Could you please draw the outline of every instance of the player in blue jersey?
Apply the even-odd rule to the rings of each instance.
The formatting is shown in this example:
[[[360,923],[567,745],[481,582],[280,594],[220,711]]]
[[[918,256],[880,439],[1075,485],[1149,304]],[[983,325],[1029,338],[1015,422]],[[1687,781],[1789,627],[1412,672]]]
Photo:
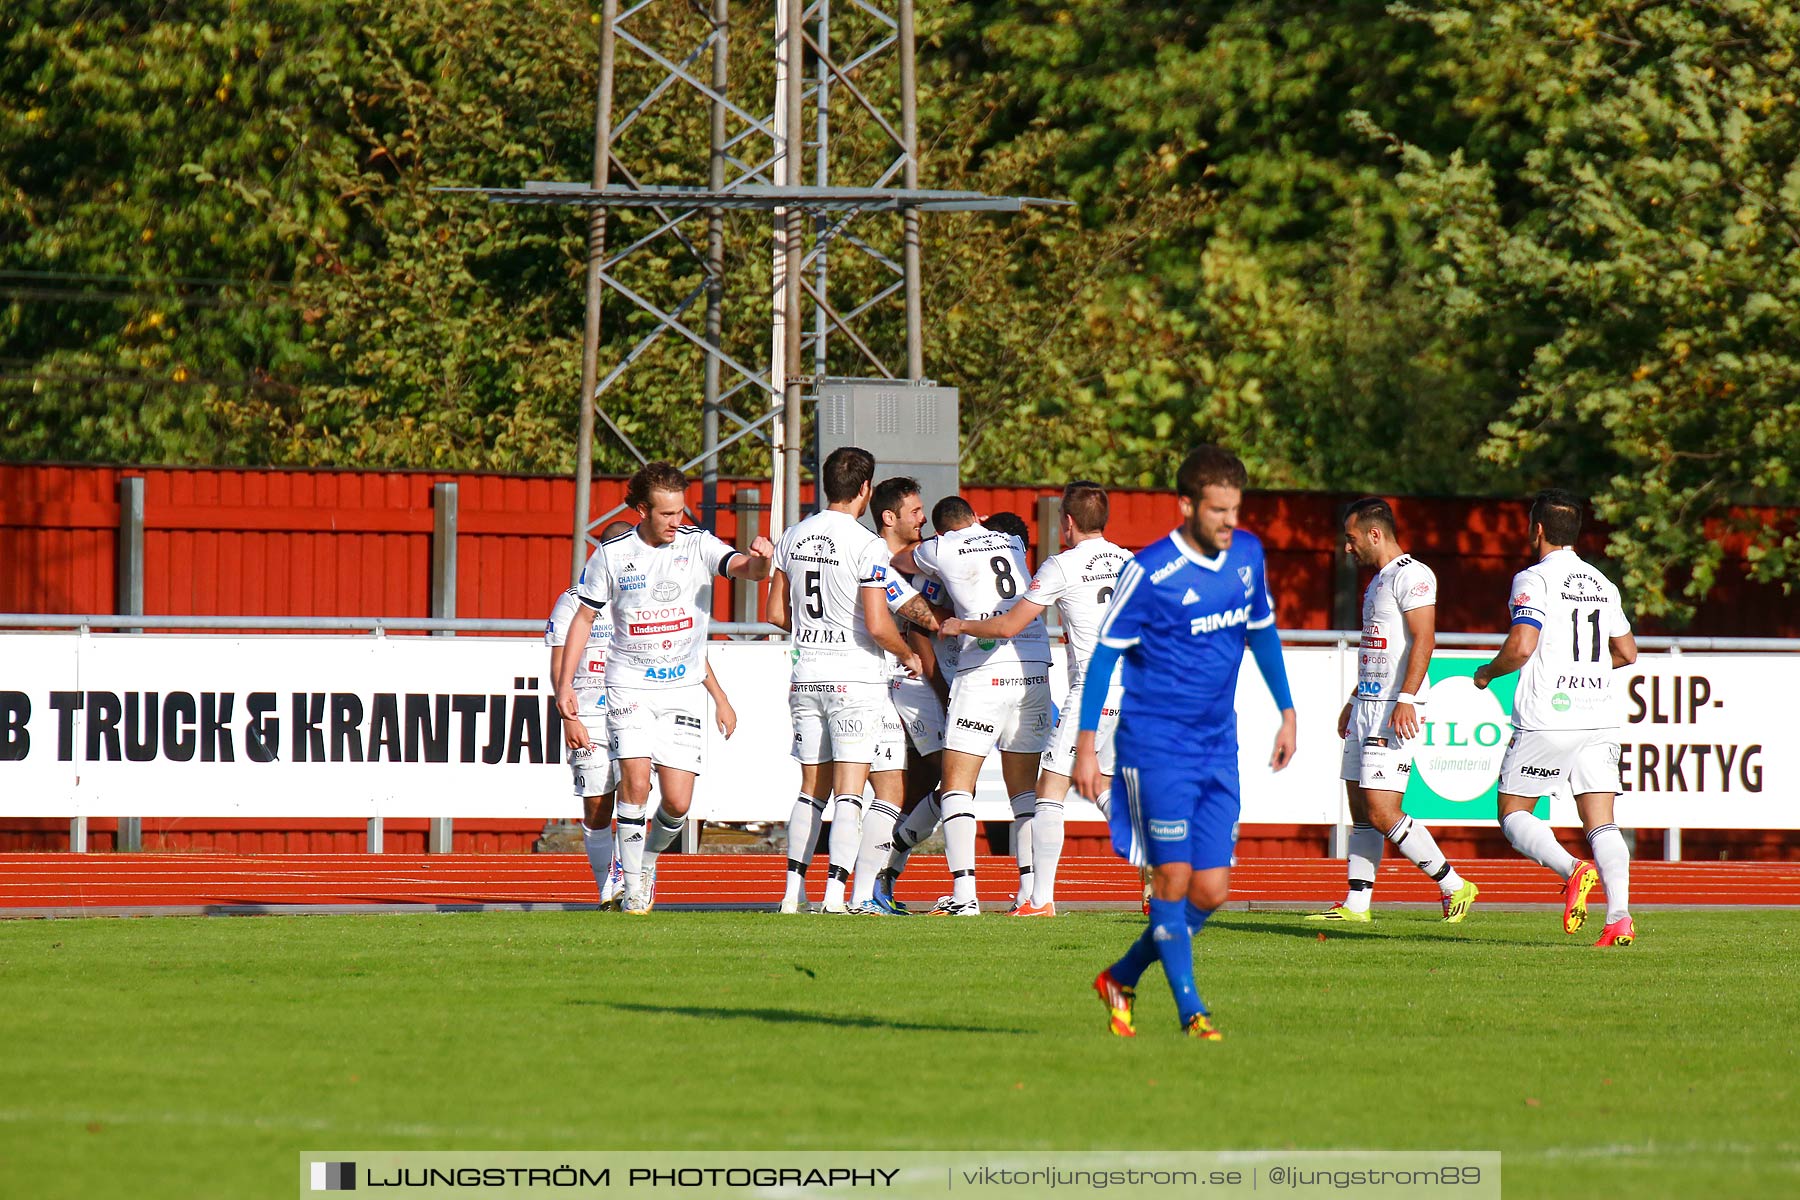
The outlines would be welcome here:
[[[1134,1037],[1135,984],[1150,965],[1161,960],[1187,1036],[1215,1041],[1221,1036],[1195,987],[1191,938],[1226,899],[1240,805],[1235,701],[1238,672],[1248,646],[1282,714],[1270,766],[1280,771],[1295,754],[1296,723],[1259,540],[1236,526],[1247,471],[1235,454],[1207,445],[1188,454],[1176,478],[1182,526],[1141,552],[1122,569],[1084,684],[1073,782],[1084,797],[1096,799],[1102,782],[1094,744],[1115,662],[1123,661],[1116,755],[1124,802],[1115,787],[1110,822],[1116,852],[1153,870],[1149,926],[1119,961],[1100,973],[1093,984],[1108,1009],[1111,1033]]]

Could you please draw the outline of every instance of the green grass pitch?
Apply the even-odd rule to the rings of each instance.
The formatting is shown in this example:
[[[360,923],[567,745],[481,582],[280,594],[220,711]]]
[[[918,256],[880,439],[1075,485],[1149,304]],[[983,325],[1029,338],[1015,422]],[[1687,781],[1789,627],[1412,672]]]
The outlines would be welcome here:
[[[1142,927],[1136,914],[1076,913],[1053,921],[864,919],[663,912],[645,919],[590,913],[17,922],[0,924],[0,1196],[290,1196],[301,1149],[1349,1148],[1502,1150],[1507,1196],[1792,1196],[1800,1193],[1798,914],[1784,911],[1641,913],[1638,945],[1610,953],[1561,935],[1554,913],[1480,913],[1458,928],[1419,912],[1388,912],[1370,929],[1320,931],[1284,914],[1221,913],[1197,942],[1198,978],[1227,1038],[1211,1045],[1182,1040],[1159,968],[1144,977],[1137,1040],[1112,1039],[1088,982]]]

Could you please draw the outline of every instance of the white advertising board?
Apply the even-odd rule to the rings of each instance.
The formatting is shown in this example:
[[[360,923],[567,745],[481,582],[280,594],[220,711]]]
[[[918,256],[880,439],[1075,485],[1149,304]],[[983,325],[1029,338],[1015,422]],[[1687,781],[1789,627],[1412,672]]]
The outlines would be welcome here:
[[[570,811],[572,789],[559,745],[561,727],[548,703],[548,650],[526,639],[20,635],[0,639],[0,815],[369,817],[376,816],[565,816]]]
[[[535,639],[144,636],[21,633],[0,636],[0,816],[568,817],[576,811],[550,696],[547,650]],[[1621,824],[1645,827],[1800,828],[1800,741],[1778,736],[1800,656],[1646,655],[1625,672],[1627,723],[1623,728]],[[1335,720],[1354,673],[1353,654],[1334,647],[1289,647],[1285,658],[1299,713],[1299,754],[1282,773],[1267,764],[1279,718],[1257,668],[1247,660],[1238,682],[1244,822],[1329,825],[1344,815]],[[785,821],[798,786],[786,700],[789,657],[780,643],[714,643],[708,654],[740,717],[729,742],[709,722],[706,772],[697,786],[694,816],[713,821]],[[1427,728],[1406,806],[1423,819],[1454,823],[1493,820],[1493,776],[1509,736],[1510,687],[1476,693],[1466,676],[1486,655],[1447,653],[1434,658]],[[984,821],[1011,816],[996,755],[983,771],[976,809]],[[1575,823],[1572,799],[1550,796],[1545,809],[1555,824]],[[1072,804],[1071,820],[1098,820],[1096,809]],[[1062,698],[1061,647],[1052,677]]]
[[[1800,674],[1800,655],[1645,654],[1616,678],[1625,695],[1625,724],[1620,728],[1622,790],[1614,812],[1621,826],[1652,828],[1800,828],[1794,788],[1800,777],[1800,750],[1781,738],[1783,684]],[[1487,691],[1474,688],[1471,675],[1491,654],[1446,651],[1433,657],[1423,733],[1406,796],[1406,812],[1426,821],[1464,823],[1495,819],[1497,771],[1512,734],[1510,715],[1516,675],[1497,679]],[[1542,798],[1537,812],[1558,826],[1580,824],[1572,796],[1565,791]]]

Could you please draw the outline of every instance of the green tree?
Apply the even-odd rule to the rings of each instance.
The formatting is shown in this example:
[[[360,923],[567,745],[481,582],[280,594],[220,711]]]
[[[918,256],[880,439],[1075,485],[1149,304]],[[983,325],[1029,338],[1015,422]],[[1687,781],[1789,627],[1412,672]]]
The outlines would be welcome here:
[[[236,4],[86,6],[40,0],[9,6],[0,19],[0,281],[10,302],[0,320],[0,376],[9,397],[0,425],[8,456],[90,458],[150,462],[456,466],[545,469],[569,462],[580,334],[580,221],[569,214],[503,209],[431,191],[435,186],[583,175],[591,158],[591,109],[570,99],[593,95],[594,28],[585,6],[275,0],[247,14]]]
[[[987,190],[1069,197],[1080,205],[1074,217],[1042,224],[1057,235],[976,242],[977,266],[948,268],[953,297],[969,275],[984,298],[978,344],[957,341],[968,327],[940,322],[940,371],[977,370],[963,391],[974,418],[964,470],[979,477],[1054,478],[1082,457],[1111,477],[1162,481],[1181,446],[1210,438],[1238,446],[1261,485],[1424,491],[1513,486],[1511,471],[1443,454],[1446,439],[1472,439],[1505,405],[1506,330],[1449,338],[1421,278],[1428,251],[1389,161],[1345,128],[1346,111],[1365,108],[1429,147],[1463,144],[1479,121],[1453,103],[1458,82],[1437,72],[1446,55],[1428,29],[1390,15],[1380,1],[1304,7],[1275,1],[1181,4],[1046,2],[937,6],[928,28],[933,80],[920,104],[942,135],[926,166]]]
[[[1800,502],[1800,249],[1800,10],[1790,3],[1736,0],[1559,5],[1493,0],[1413,11],[1412,18],[1434,30],[1477,91],[1513,115],[1528,147],[1517,167],[1472,153],[1435,153],[1365,122],[1406,164],[1400,183],[1431,230],[1438,264],[1429,277],[1446,319],[1465,327],[1501,321],[1519,332],[1531,354],[1518,373],[1517,397],[1482,445],[1484,458],[1543,480],[1594,488],[1597,512],[1614,528],[1609,547],[1640,610],[1684,620],[1711,587],[1726,551],[1719,532],[1733,527],[1746,538],[1754,578],[1793,581],[1800,561],[1794,526],[1768,525],[1754,506]]]

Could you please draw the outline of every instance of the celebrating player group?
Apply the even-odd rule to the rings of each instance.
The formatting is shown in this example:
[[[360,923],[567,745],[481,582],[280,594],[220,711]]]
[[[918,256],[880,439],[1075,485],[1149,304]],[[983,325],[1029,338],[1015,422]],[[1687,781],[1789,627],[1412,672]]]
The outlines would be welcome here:
[[[1181,526],[1135,554],[1108,540],[1106,488],[1080,479],[1063,489],[1059,551],[1031,570],[1023,522],[1009,513],[982,517],[960,496],[938,498],[927,523],[919,483],[907,477],[880,478],[872,454],[844,446],[820,466],[821,511],[743,553],[683,521],[686,478],[669,464],[651,464],[631,479],[626,498],[638,521],[609,526],[575,586],[557,601],[546,636],[590,862],[604,906],[642,914],[654,907],[655,857],[679,836],[702,763],[707,701],[727,738],[736,716],[704,658],[714,576],[770,581],[767,618],[792,637],[789,707],[801,785],[788,823],[786,884],[779,911],[910,915],[893,893],[913,848],[941,828],[952,887],[929,914],[976,917],[976,777],[995,750],[1011,802],[1018,885],[1008,915],[1052,918],[1069,791],[1093,801],[1108,820],[1115,850],[1146,872],[1149,921],[1142,934],[1094,980],[1114,1035],[1134,1037],[1135,985],[1160,961],[1187,1037],[1222,1037],[1195,984],[1192,940],[1228,896],[1239,812],[1237,674],[1248,652],[1281,717],[1268,766],[1279,772],[1296,753],[1296,722],[1261,542],[1237,523],[1247,472],[1234,454],[1215,446],[1193,450],[1175,473]],[[1612,814],[1619,783],[1617,668],[1635,661],[1636,648],[1614,584],[1574,553],[1583,507],[1568,492],[1544,491],[1530,509],[1530,565],[1511,582],[1511,629],[1503,648],[1474,674],[1477,688],[1517,670],[1512,739],[1500,767],[1500,823],[1511,845],[1564,880],[1564,931],[1582,927],[1589,890],[1603,882],[1608,904],[1601,946],[1630,945],[1629,854]],[[1358,679],[1337,720],[1351,817],[1347,896],[1309,922],[1370,922],[1376,869],[1388,843],[1439,885],[1445,923],[1465,921],[1480,893],[1401,806],[1426,715],[1438,585],[1431,568],[1403,550],[1392,506],[1371,497],[1351,504],[1343,523],[1343,551],[1375,574],[1364,595]],[[1532,811],[1539,795],[1562,782],[1574,792],[1592,860],[1576,859]],[[1053,704],[1047,612],[1054,606],[1068,644],[1066,702]],[[806,880],[828,811],[827,868],[821,907],[809,901]]]

